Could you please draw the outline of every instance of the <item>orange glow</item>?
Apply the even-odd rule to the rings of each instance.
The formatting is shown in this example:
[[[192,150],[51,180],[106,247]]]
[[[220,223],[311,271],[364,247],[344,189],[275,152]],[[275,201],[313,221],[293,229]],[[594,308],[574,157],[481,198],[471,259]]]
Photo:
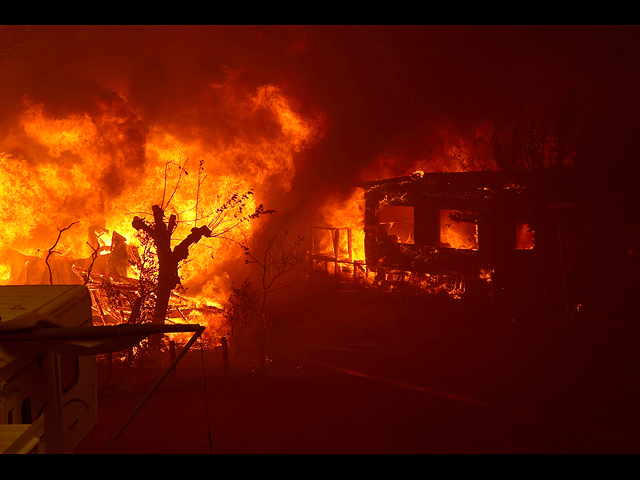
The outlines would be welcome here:
[[[351,229],[352,247],[352,260],[365,261],[364,240],[364,210],[365,206],[364,197],[364,190],[360,188],[354,188],[346,200],[338,196],[329,198],[321,209],[322,220],[323,226],[338,227],[345,227]],[[343,234],[340,240],[345,241],[345,237]],[[340,251],[345,251],[343,244]]]
[[[516,248],[519,250],[530,250],[534,248],[534,233],[530,228],[528,224],[519,222],[516,227]]]
[[[385,227],[387,235],[393,239],[395,243],[414,244],[414,207],[381,205],[380,209],[380,224]]]
[[[468,222],[456,221],[455,214],[458,212],[454,210],[443,210],[440,211],[440,246],[458,249],[463,249],[478,250],[478,234],[477,223],[473,222]],[[465,214],[470,215],[474,212],[463,212]]]
[[[406,176],[410,175],[417,171],[434,173],[439,172],[460,172],[498,169],[495,160],[490,139],[493,132],[493,128],[490,122],[482,123],[470,131],[464,132],[446,120],[442,126],[429,125],[425,131],[421,131],[419,138],[403,139],[404,143],[397,148],[384,151],[361,173],[360,180],[364,181]],[[408,151],[407,141],[412,145],[421,145],[417,150],[413,148]]]
[[[211,84],[204,87],[203,102],[210,100],[205,121],[175,122],[170,118],[150,122],[123,96],[97,100],[92,111],[54,116],[43,103],[25,103],[19,122],[0,147],[0,261],[0,283],[48,282],[48,277],[24,274],[28,266],[45,269],[44,258],[57,237],[58,229],[77,222],[62,234],[50,261],[65,259],[69,282],[82,283],[82,279],[71,271],[71,265],[91,256],[92,248],[99,249],[101,258],[110,252],[112,233],[116,232],[126,238],[127,248],[134,250],[141,246],[131,225],[134,214],[149,218],[152,204],[168,204],[167,213],[177,214],[178,226],[172,237],[177,242],[186,237],[192,227],[206,223],[208,218],[232,194],[254,190],[245,210],[252,210],[261,202],[269,209],[269,199],[290,190],[301,152],[315,144],[323,135],[322,116],[307,118],[298,113],[295,102],[275,85],[265,84],[247,93],[236,87],[233,72],[228,72],[228,80],[222,84]],[[227,300],[233,264],[244,264],[242,251],[233,242],[251,236],[256,225],[246,223],[222,238],[204,239],[194,246],[180,272],[189,296],[189,318],[174,310],[175,321],[193,320],[193,316],[218,321],[214,313],[206,314],[192,307],[220,306]],[[126,276],[136,279],[140,272],[129,265]],[[108,260],[96,260],[94,269],[107,264]],[[213,132],[209,124],[221,126]]]

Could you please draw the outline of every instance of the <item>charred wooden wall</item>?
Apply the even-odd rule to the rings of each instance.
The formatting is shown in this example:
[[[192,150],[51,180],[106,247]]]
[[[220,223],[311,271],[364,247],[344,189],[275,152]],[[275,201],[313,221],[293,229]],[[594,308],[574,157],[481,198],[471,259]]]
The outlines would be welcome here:
[[[556,310],[566,309],[571,295],[570,289],[571,261],[561,247],[566,235],[570,235],[573,192],[566,172],[530,172],[470,172],[425,174],[358,184],[365,190],[365,251],[367,263],[374,269],[378,267],[435,275],[446,274],[463,275],[469,279],[481,278],[486,271],[492,272],[491,291],[496,303],[503,311],[502,316],[517,315],[516,310],[521,312],[552,308]],[[477,250],[449,248],[440,244],[440,209],[473,212],[477,226]],[[380,208],[385,205],[414,207],[414,244],[391,243],[385,236],[385,232],[380,223]],[[528,223],[535,234],[535,247],[530,250],[517,250],[515,228],[518,222]]]

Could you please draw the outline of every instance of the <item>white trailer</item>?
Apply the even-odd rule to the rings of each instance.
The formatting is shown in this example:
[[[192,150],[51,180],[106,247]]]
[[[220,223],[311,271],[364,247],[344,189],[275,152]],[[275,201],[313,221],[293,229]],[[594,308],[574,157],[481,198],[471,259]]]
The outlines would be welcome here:
[[[150,395],[205,329],[198,325],[160,325],[148,324],[105,326],[93,326],[90,294],[86,286],[70,285],[0,286],[0,453],[73,453],[75,447],[97,421],[97,372],[95,355],[127,349],[152,334],[191,331],[196,333],[149,394]]]

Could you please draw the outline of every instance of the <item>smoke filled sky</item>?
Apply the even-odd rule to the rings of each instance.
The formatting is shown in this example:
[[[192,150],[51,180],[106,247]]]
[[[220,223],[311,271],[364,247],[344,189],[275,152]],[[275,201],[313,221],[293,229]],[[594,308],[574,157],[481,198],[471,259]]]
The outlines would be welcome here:
[[[638,27],[562,26],[103,26],[5,26],[0,34],[0,138],[7,134],[28,97],[30,102],[43,103],[52,116],[94,109],[94,96],[125,95],[149,122],[165,117],[178,126],[201,116],[204,86],[224,82],[231,70],[247,91],[264,84],[275,84],[296,101],[298,110],[308,117],[321,116],[326,120],[323,139],[305,153],[304,168],[298,170],[293,192],[308,192],[317,187],[339,188],[358,178],[359,173],[384,152],[402,150],[410,155],[428,155],[430,130],[442,127],[465,130],[489,119],[499,121],[514,115],[518,108],[536,108],[549,113],[570,104],[579,122],[591,132],[592,152],[614,142],[618,154],[634,155],[640,101],[638,94],[640,40]],[[207,132],[214,134],[214,124]]]

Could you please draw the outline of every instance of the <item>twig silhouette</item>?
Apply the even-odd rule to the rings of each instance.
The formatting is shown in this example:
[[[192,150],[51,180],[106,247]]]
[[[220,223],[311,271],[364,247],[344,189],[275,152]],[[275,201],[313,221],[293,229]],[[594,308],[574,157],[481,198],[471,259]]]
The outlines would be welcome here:
[[[55,243],[48,251],[48,253],[45,259],[45,262],[48,268],[49,274],[49,280],[51,285],[53,285],[52,278],[52,274],[51,267],[49,261],[50,256],[54,253],[59,253],[54,250],[58,243],[60,239],[63,232],[71,228],[74,224],[78,223],[77,221],[72,223],[68,226],[62,229],[57,227],[59,233]]]

